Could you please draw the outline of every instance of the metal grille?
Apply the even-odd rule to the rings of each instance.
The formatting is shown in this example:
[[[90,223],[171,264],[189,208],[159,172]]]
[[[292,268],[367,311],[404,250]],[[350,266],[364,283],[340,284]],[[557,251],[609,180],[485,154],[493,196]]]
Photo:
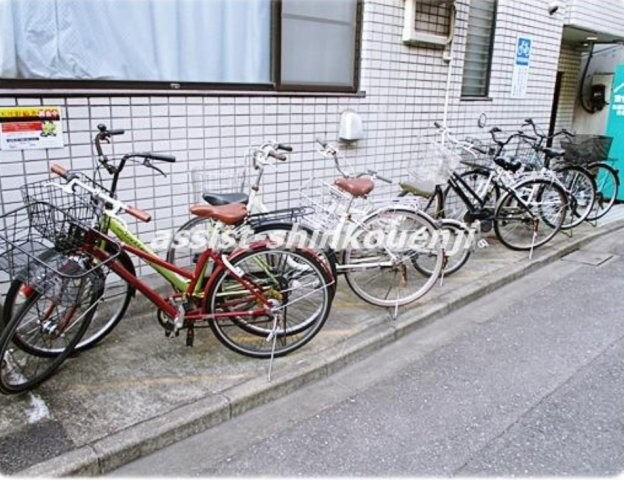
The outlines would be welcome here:
[[[441,0],[416,0],[415,30],[437,35],[446,36],[450,35],[450,28],[451,8],[452,2]]]

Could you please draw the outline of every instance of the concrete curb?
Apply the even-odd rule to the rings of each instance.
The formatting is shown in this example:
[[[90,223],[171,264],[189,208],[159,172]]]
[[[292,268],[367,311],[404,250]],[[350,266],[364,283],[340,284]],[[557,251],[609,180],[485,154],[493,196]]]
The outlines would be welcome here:
[[[264,377],[253,379],[229,389],[216,396],[202,399],[174,409],[165,414],[138,424],[66,453],[18,472],[17,476],[40,476],[95,475],[107,472],[194,434],[208,429],[255,407],[286,395],[306,384],[321,379],[362,358],[399,338],[440,318],[489,293],[553,262],[597,239],[624,227],[624,220],[618,220],[577,238],[561,248],[529,262],[512,265],[504,272],[486,277],[447,293],[434,303],[421,306],[411,316],[399,316],[398,320],[374,325],[335,346],[328,349],[316,357],[299,362],[287,371],[280,371],[279,377],[269,383]],[[386,316],[385,312],[378,317]]]

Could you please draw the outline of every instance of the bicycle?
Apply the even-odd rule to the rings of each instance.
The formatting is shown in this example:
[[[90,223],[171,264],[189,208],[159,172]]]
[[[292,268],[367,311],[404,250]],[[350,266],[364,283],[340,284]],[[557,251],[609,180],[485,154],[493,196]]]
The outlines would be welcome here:
[[[454,171],[450,174],[445,193],[441,184],[432,185],[427,208],[435,208],[437,215],[446,217],[451,191],[455,195],[462,207],[462,219],[468,226],[479,220],[481,231],[488,231],[493,227],[497,238],[509,249],[531,252],[551,240],[561,228],[568,206],[566,192],[556,179],[542,176],[537,172],[528,173],[519,180],[514,175],[523,165],[503,157],[495,157],[493,167],[478,165],[476,172],[478,180],[472,187],[464,178],[467,174]],[[463,142],[453,137],[449,130],[436,122],[434,126],[441,131],[443,138],[450,146],[472,154],[477,147],[467,142]],[[405,184],[402,189],[409,194],[418,194]],[[492,207],[492,197],[499,196]]]
[[[171,337],[186,329],[186,344],[192,347],[195,328],[209,327],[221,343],[238,353],[259,358],[273,358],[287,354],[305,345],[316,335],[326,320],[331,306],[329,287],[333,281],[331,273],[313,251],[299,249],[273,248],[264,241],[232,253],[229,257],[215,250],[208,249],[202,254],[193,271],[184,270],[158,257],[128,229],[117,214],[124,212],[141,221],[150,221],[150,215],[116,199],[85,176],[54,165],[51,171],[68,181],[64,186],[47,182],[52,191],[62,189],[65,194],[82,198],[84,202],[99,206],[103,214],[98,220],[98,229],[89,229],[97,234],[97,241],[80,244],[73,249],[86,252],[96,268],[104,265],[154,303],[167,319],[165,332]],[[137,277],[135,272],[117,260],[121,250],[131,253],[148,264],[169,282],[173,291],[170,296],[162,297]],[[28,379],[16,375],[5,359],[0,377],[0,390],[6,393],[15,393],[31,388],[52,375],[53,369]],[[216,219],[226,224],[238,223],[247,213],[243,204],[207,208],[201,205],[192,207],[193,214]],[[17,326],[24,315],[16,315],[6,326],[0,339],[0,359],[13,358],[7,347],[15,339]],[[79,338],[77,334],[73,342],[51,356],[59,364],[71,353]],[[123,161],[115,171],[115,181],[123,169]],[[89,307],[92,312],[98,306],[95,301]],[[148,162],[151,158],[148,154],[141,154]],[[288,267],[290,262],[302,268]],[[28,282],[36,291],[43,290]],[[27,342],[26,338],[18,337],[19,342]],[[113,233],[114,238],[101,232]],[[123,158],[131,160],[132,154]],[[114,258],[110,252],[116,249]]]
[[[569,194],[571,207],[567,222],[562,225],[561,230],[569,230],[579,225],[589,217],[593,209],[597,195],[597,187],[594,177],[590,171],[579,164],[575,164],[565,161],[565,149],[559,149],[543,146],[562,136],[569,138],[574,137],[573,133],[563,129],[549,136],[535,124],[531,118],[527,118],[522,127],[531,126],[535,137],[531,137],[520,132],[519,137],[529,143],[529,152],[523,160],[529,169],[540,169],[544,172],[551,171],[556,175]],[[538,154],[543,153],[543,160]]]
[[[248,242],[261,239],[266,239],[283,244],[295,239],[291,237],[299,237],[299,243],[304,243],[303,238],[311,239],[315,232],[300,221],[304,216],[311,213],[313,209],[300,207],[269,210],[259,196],[266,166],[275,166],[277,162],[287,162],[286,153],[292,152],[291,146],[272,141],[268,141],[257,147],[251,147],[247,155],[251,167],[256,174],[254,179],[249,186],[249,191],[244,193],[245,175],[234,169],[218,173],[192,172],[192,180],[196,194],[209,205],[225,205],[238,202],[246,205],[249,213],[240,223],[222,230],[212,221],[199,217],[191,218],[176,230],[167,246],[167,262],[174,263],[187,262],[192,265],[198,258],[198,249],[188,239],[204,236],[219,239],[228,234],[240,243],[244,238]],[[336,262],[334,253],[328,250],[321,250],[322,257],[332,271],[334,278],[336,274]]]
[[[608,157],[613,138],[604,136],[588,135],[576,135],[568,132],[567,138],[561,139],[561,146],[565,152],[562,160],[573,165],[583,166],[590,172],[596,183],[596,198],[593,208],[586,220],[593,223],[606,215],[616,202],[620,186],[619,171],[608,163],[616,160]]]
[[[249,226],[248,221],[235,226],[238,231],[251,227],[254,234],[267,236],[272,239],[278,232],[278,238],[284,239],[294,230],[302,234],[296,241],[311,246],[322,253],[334,275],[345,274],[348,284],[357,295],[364,300],[377,306],[397,308],[420,298],[431,288],[439,275],[438,266],[443,256],[433,251],[429,252],[412,252],[412,257],[419,255],[422,263],[426,257],[434,270],[424,274],[429,281],[410,294],[389,300],[392,289],[388,288],[383,298],[367,292],[358,281],[356,269],[363,272],[375,269],[386,271],[397,268],[401,262],[397,256],[386,251],[385,254],[393,260],[384,262],[371,256],[368,263],[358,258],[359,265],[349,266],[345,256],[356,257],[352,249],[342,249],[337,252],[319,236],[319,232],[327,233],[345,220],[334,213],[333,209],[339,205],[328,205],[315,200],[310,183],[301,189],[308,193],[298,208],[304,210],[306,214],[298,217],[295,224],[288,222],[263,222]],[[401,206],[392,201],[392,209],[377,208],[377,214],[374,214],[375,208],[369,208],[363,212],[359,212],[368,231],[372,230],[375,223],[378,231],[398,229],[397,222],[401,215],[412,216],[417,225],[429,232],[438,231],[433,221],[406,205]],[[275,157],[269,154],[278,144],[269,141],[259,148],[252,148],[250,153],[257,176],[248,195],[238,192],[223,193],[217,196],[209,193],[204,195],[204,199],[212,202],[216,198],[227,200],[232,196],[245,197],[251,212],[257,211],[272,215],[265,207],[258,195],[263,171],[262,167],[267,164],[268,157]],[[370,169],[366,174],[369,178],[362,178],[363,174],[356,180],[356,187],[353,195],[339,185],[339,178],[336,182],[338,186],[329,188],[335,190],[339,203],[352,202],[366,198],[374,186],[374,179],[390,182]],[[325,142],[321,142],[323,146],[322,154],[334,160],[334,164],[344,180],[348,180],[348,175],[341,169],[339,160],[335,157],[339,150]],[[193,219],[179,229],[176,236],[185,231],[191,234],[193,228],[205,229],[201,222]],[[344,215],[351,216],[347,224],[355,225],[352,216],[357,214],[347,208]],[[329,215],[331,221],[327,223],[328,218],[318,221],[328,209],[333,212]],[[169,249],[168,258],[174,258],[177,254],[174,249]],[[394,223],[389,221],[390,214],[395,217]],[[383,215],[387,215],[385,222],[380,221]],[[350,234],[364,235],[362,231]],[[354,183],[347,182],[347,189]],[[363,185],[366,191],[360,191]],[[337,238],[337,243],[344,239]]]
[[[375,180],[390,181],[372,170],[357,174],[346,172],[341,165],[341,155],[336,147],[320,139],[315,139],[324,157],[332,160],[341,177],[335,180],[333,185],[319,179],[312,179],[301,187],[301,206],[311,206],[316,213],[304,217],[303,222],[317,232],[323,232],[331,241],[337,260],[336,271],[343,274],[351,290],[361,299],[376,306],[394,308],[395,318],[399,307],[418,300],[430,290],[441,275],[444,261],[444,253],[437,223],[425,213],[414,207],[412,203],[401,199],[383,200],[379,202],[371,202],[368,195],[375,189]],[[366,243],[368,237],[376,234],[386,239],[397,238],[419,237],[420,242],[392,245],[388,242],[373,242],[367,248]],[[431,268],[429,272],[418,271],[418,276],[408,273],[419,262],[427,261]]]

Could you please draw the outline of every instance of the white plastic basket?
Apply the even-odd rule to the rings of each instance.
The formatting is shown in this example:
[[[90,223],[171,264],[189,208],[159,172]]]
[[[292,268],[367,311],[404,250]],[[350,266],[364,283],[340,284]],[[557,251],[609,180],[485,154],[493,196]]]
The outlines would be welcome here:
[[[446,183],[453,171],[457,169],[462,159],[459,146],[447,145],[443,145],[435,141],[431,141],[423,146],[417,154],[415,159],[408,168],[409,175],[420,182],[436,185]]]

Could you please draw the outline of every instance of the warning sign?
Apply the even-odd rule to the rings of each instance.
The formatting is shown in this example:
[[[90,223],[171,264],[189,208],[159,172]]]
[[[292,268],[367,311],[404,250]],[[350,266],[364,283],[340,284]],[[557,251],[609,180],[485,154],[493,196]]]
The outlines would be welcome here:
[[[14,150],[63,148],[63,139],[60,107],[45,106],[41,107],[0,107],[0,150]]]

